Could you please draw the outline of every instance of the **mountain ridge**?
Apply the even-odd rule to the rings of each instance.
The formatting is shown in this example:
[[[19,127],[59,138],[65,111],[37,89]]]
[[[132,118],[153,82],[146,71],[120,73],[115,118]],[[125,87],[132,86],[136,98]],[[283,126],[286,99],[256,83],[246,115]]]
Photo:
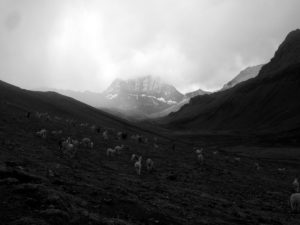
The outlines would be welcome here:
[[[297,129],[300,125],[300,105],[299,100],[300,92],[299,88],[300,84],[300,79],[299,75],[300,69],[300,51],[297,52],[298,56],[296,61],[291,62],[284,62],[284,66],[276,64],[286,60],[285,54],[291,55],[295,55],[294,49],[299,49],[300,45],[300,32],[296,31],[297,35],[293,35],[292,42],[286,43],[291,38],[287,38],[280,46],[288,46],[292,54],[283,47],[279,47],[274,56],[269,63],[262,67],[261,71],[255,78],[242,82],[230,89],[214,93],[210,95],[199,96],[192,98],[189,104],[185,105],[176,113],[172,113],[159,121],[169,127],[179,129],[187,129],[232,130],[263,130],[276,131],[290,129]],[[276,58],[280,54],[280,61]],[[284,55],[282,52],[284,48]]]
[[[185,94],[185,97],[190,99],[191,98],[195,97],[199,95],[211,94],[212,92],[201,90],[203,89],[198,89],[195,91],[189,92]]]
[[[257,76],[261,77],[272,76],[272,73],[283,70],[287,67],[296,63],[300,63],[300,29],[296,29],[296,30],[290,32],[279,46],[274,55],[271,59],[270,62],[263,66],[259,75]]]
[[[237,75],[231,80],[224,85],[220,91],[225,90],[231,88],[240,83],[249,79],[256,77],[259,73],[259,72],[264,64],[259,64],[261,65],[251,66],[250,66],[240,71],[238,75]]]

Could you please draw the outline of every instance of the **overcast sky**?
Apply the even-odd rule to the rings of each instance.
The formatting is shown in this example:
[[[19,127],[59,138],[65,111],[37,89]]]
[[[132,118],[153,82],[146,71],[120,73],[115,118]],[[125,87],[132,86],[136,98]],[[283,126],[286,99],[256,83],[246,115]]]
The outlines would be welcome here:
[[[290,31],[300,27],[300,0],[158,0],[56,0],[0,0],[0,79],[30,89],[45,87],[76,90],[102,91],[117,77],[124,79],[151,74],[160,77],[174,85],[183,92],[201,88],[207,90],[216,90],[236,75],[245,67],[268,62],[281,42]]]

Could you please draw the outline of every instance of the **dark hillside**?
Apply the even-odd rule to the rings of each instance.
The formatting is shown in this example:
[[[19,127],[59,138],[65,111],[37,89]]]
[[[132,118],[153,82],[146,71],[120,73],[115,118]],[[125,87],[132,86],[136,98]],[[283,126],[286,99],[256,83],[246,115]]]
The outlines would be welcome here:
[[[20,111],[25,113],[30,112],[37,112],[46,113],[62,117],[79,121],[83,121],[96,124],[98,123],[104,125],[117,126],[130,126],[125,120],[120,119],[100,110],[94,108],[69,97],[64,96],[53,92],[44,92],[28,91],[6,83],[0,80],[0,98],[1,106],[6,107],[14,107]]]
[[[180,129],[217,130],[230,130],[257,131],[264,131],[277,132],[296,129],[300,127],[300,67],[300,31],[297,30],[291,33],[283,44],[279,48],[271,62],[265,66],[257,77],[241,83],[231,89],[219,92],[206,96],[199,96],[192,99],[190,103],[186,105],[179,111],[171,114],[160,122],[167,125],[170,128]],[[282,59],[290,60],[289,58],[299,54],[299,58],[295,57],[289,64]],[[279,69],[275,70],[277,64]]]

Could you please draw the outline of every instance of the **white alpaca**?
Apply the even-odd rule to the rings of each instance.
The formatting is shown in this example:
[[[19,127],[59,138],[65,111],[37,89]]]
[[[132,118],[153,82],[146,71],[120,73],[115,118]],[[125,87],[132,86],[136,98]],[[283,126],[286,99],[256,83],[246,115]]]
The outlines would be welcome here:
[[[104,140],[108,140],[108,132],[109,131],[105,130],[102,135]]]
[[[83,147],[89,148],[90,146],[91,148],[91,142],[90,138],[86,138],[88,137],[84,138],[83,138],[80,143],[81,145],[82,143]]]
[[[293,186],[296,193],[297,192],[298,194],[299,190],[299,185],[298,178],[295,178],[293,182]]]
[[[47,130],[45,129],[43,129],[41,130],[37,132],[36,131],[36,135],[44,139],[45,139],[47,134]]]
[[[71,140],[71,144],[75,145],[74,146],[74,148],[78,148],[79,146],[79,141],[77,140]]]
[[[290,203],[292,211],[296,211],[296,212],[300,210],[300,193],[293,193],[290,197]]]
[[[71,144],[69,139],[68,138],[66,141],[62,142],[62,147],[63,153],[67,155],[71,158],[74,157],[76,152],[75,151],[74,145],[72,143]]]
[[[200,154],[204,153],[203,152],[203,148],[199,149],[198,148],[195,152],[197,155]]]
[[[204,160],[204,158],[203,154],[198,154],[197,157],[198,162],[201,164],[203,164]]]
[[[92,142],[89,143],[89,148],[92,149],[94,148],[94,143]]]
[[[61,120],[61,117],[55,116],[54,119],[57,120]]]
[[[88,125],[88,123],[82,123],[78,126],[83,127],[87,127]]]
[[[146,161],[146,167],[148,172],[152,171],[154,167],[154,163],[152,159],[148,158]]]
[[[238,157],[236,157],[233,159],[237,162],[240,162],[242,160]]]
[[[114,148],[117,154],[120,154],[124,147],[124,145],[120,145],[122,146],[117,146]]]
[[[132,154],[131,159],[131,161],[137,161],[138,160],[138,156],[136,154]]]
[[[108,157],[110,156],[114,156],[115,152],[116,152],[115,149],[109,148],[108,148],[106,153]]]
[[[140,156],[138,160],[138,161],[135,162],[134,166],[137,174],[140,175],[141,175],[142,163],[142,156]]]
[[[123,133],[121,131],[117,133],[117,136],[120,141],[122,138]]]
[[[63,141],[61,145],[63,150],[66,149],[70,149],[73,145],[68,142],[68,140],[64,140],[66,141]]]
[[[86,138],[83,138],[81,142],[83,143],[87,143],[91,142],[90,138],[84,137]]]
[[[97,125],[93,125],[90,127],[91,131],[95,131],[97,127],[95,126]]]

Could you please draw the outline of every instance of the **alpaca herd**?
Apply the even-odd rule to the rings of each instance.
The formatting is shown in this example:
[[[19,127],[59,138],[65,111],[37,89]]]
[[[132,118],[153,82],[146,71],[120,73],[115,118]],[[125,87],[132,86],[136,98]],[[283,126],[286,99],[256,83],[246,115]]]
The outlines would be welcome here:
[[[137,155],[133,154],[131,158],[131,161],[135,161],[134,163],[134,167],[137,174],[138,175],[140,176],[141,175],[142,165],[142,156],[140,156],[138,157]],[[152,172],[154,168],[154,163],[152,159],[148,158],[146,161],[146,168],[147,172]]]
[[[83,138],[79,141],[70,137],[65,138],[61,138],[58,142],[59,149],[62,153],[70,158],[75,158],[76,153],[79,148],[94,149],[94,142],[90,138],[86,137]],[[113,148],[107,148],[106,153],[107,157],[112,157],[116,155],[120,155],[124,149],[128,148],[123,145],[118,145]],[[142,156],[138,156],[133,154],[130,161],[133,161],[135,170],[138,175],[141,175],[142,165]],[[139,134],[132,134],[131,139],[136,141],[139,143],[148,143],[148,138],[144,137]],[[82,128],[90,128],[91,131],[95,131],[100,134],[100,128],[95,125],[91,125],[91,126],[87,123],[79,123],[78,126]],[[46,139],[48,131],[45,129],[38,130],[35,134],[42,139]],[[154,167],[154,163],[152,159],[148,158],[146,161],[146,168],[148,172],[152,171]],[[40,113],[38,112],[34,115],[39,119],[44,119],[51,120],[51,116],[47,113]],[[128,135],[127,133],[119,131],[116,134],[118,140],[126,140]],[[64,134],[62,130],[53,130],[49,132],[53,137]],[[109,141],[109,134],[107,129],[102,132],[102,137],[105,141]],[[66,119],[65,122],[70,125],[76,126],[76,121],[72,119]],[[55,116],[53,120],[63,120],[62,118]],[[158,148],[158,144],[154,143],[154,148]],[[156,142],[159,140],[155,137],[154,140]],[[30,112],[28,117],[29,118],[30,116]]]
[[[134,162],[134,167],[137,174],[137,175],[141,175],[142,165],[142,156],[139,156],[135,154],[132,154],[131,157],[130,161],[133,162]],[[114,154],[120,154],[122,149],[124,149],[124,145],[120,146],[116,146],[115,148],[108,148],[106,152],[107,157],[112,157],[116,155]],[[148,172],[149,172],[153,171],[154,165],[154,163],[152,159],[148,158],[146,161],[146,168]]]
[[[85,137],[80,140],[72,139],[70,136],[64,139],[60,139],[58,144],[60,149],[63,154],[71,158],[75,156],[77,151],[79,148],[94,149],[94,143],[89,137]],[[143,160],[143,155],[132,154],[130,160],[133,164],[133,168],[135,172],[138,176],[142,176],[142,169],[144,168],[149,173],[154,170],[154,161],[150,158]],[[119,131],[113,134],[110,129],[110,134],[107,129],[100,133],[101,128],[94,125],[91,126],[87,123],[80,123],[79,127],[85,128],[86,127],[91,129],[91,131],[95,131],[101,135],[102,135],[103,140],[108,141],[112,137],[108,135],[116,136],[119,141],[126,140],[128,135],[127,133]],[[290,195],[289,202],[292,212],[300,212],[300,203],[299,182],[297,177],[292,181],[293,193]],[[56,130],[48,131],[44,128],[36,131],[35,135],[40,138],[44,139],[48,138],[48,135],[55,137],[61,136],[64,132],[63,130]],[[117,155],[122,155],[122,153],[127,147],[123,145],[118,145],[112,148],[107,148],[106,152],[106,156],[109,158],[113,157]],[[204,165],[204,154],[204,148],[194,148],[194,152],[196,156],[196,162],[201,165]],[[142,136],[138,134],[134,134],[128,137],[131,139],[139,143],[148,143],[148,138]],[[51,120],[51,116],[47,113],[38,113],[32,114],[40,119]],[[159,149],[158,141],[157,137],[154,137],[152,142],[153,150]],[[240,165],[241,159],[240,157],[232,157],[230,162],[235,162],[235,165]],[[258,162],[254,162],[254,169],[258,171],[262,170],[260,165]],[[212,155],[215,157],[219,157],[219,151],[211,151]],[[286,168],[278,168],[277,171],[281,173],[286,172]],[[74,120],[67,119],[66,122],[74,125]],[[57,116],[52,119],[62,121],[63,119]],[[28,119],[31,114],[27,114]],[[225,159],[231,157],[225,156]],[[173,151],[176,147],[172,147]]]

